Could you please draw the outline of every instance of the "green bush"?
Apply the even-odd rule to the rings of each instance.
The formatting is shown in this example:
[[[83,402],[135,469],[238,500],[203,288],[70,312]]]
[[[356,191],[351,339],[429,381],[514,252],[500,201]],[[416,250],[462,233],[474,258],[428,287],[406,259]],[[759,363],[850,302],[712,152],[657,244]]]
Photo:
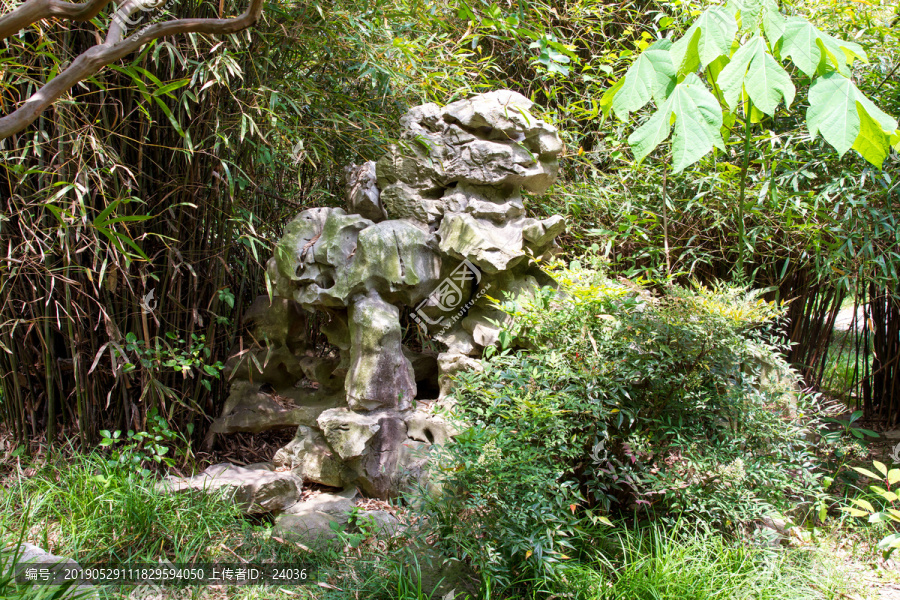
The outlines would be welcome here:
[[[574,263],[571,268],[552,270],[561,289],[544,288],[531,297],[507,301],[501,306],[514,320],[500,337],[504,348],[483,361],[484,372],[460,375],[454,394],[459,402],[455,413],[467,429],[443,450],[436,476],[445,492],[438,498],[426,499],[423,508],[443,549],[469,561],[495,589],[549,577],[610,521],[605,515],[659,518],[671,522],[686,514],[723,529],[796,503],[813,478],[808,469],[812,456],[801,424],[791,417],[796,401],[791,372],[779,357],[771,333],[781,315],[778,306],[760,300],[757,293],[738,288],[669,287],[661,294],[608,279],[596,263],[589,269]]]

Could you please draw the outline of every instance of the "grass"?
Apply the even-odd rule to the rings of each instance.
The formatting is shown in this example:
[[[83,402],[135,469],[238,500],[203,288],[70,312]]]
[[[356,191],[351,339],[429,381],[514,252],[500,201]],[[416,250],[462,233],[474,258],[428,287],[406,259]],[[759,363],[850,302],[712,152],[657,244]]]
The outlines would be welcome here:
[[[732,542],[718,534],[679,530],[669,531],[655,528],[642,531],[620,533],[618,539],[621,550],[619,556],[607,557],[597,556],[595,564],[585,566],[580,572],[581,580],[572,585],[585,600],[655,600],[664,598],[694,600],[732,599],[777,600],[798,600],[820,598],[839,598],[846,590],[846,584],[838,571],[816,563],[810,551],[774,549]]]
[[[230,503],[202,494],[162,494],[155,490],[152,478],[146,479],[109,466],[100,455],[77,456],[15,471],[0,491],[0,546],[14,543],[22,531],[26,540],[58,555],[72,557],[81,562],[155,562],[163,558],[172,562],[311,562],[319,566],[319,584],[302,587],[197,587],[172,597],[197,599],[352,600],[440,600],[444,597],[434,592],[434,577],[426,574],[425,562],[412,548],[416,547],[409,538],[387,542],[372,538],[315,554],[273,538],[267,522],[247,522]],[[559,571],[557,581],[541,582],[542,593],[527,591],[506,598],[563,598],[590,600],[730,599],[795,600],[842,597],[848,580],[815,560],[813,552],[780,550],[730,542],[719,534],[683,529],[648,529],[633,531],[614,529],[603,538],[591,540],[582,556]],[[50,598],[47,588],[17,587],[0,576],[0,600]],[[485,600],[486,592],[477,597],[460,592],[465,586],[457,586],[456,600]],[[101,598],[125,597],[113,588],[101,588]]]
[[[0,511],[5,515],[20,515],[39,525],[31,529],[28,540],[54,553],[87,562],[156,561],[162,557],[177,563],[214,558],[211,541],[237,532],[240,513],[233,505],[219,501],[217,497],[204,494],[163,494],[154,489],[155,480],[109,466],[104,458],[93,454],[39,466],[31,476],[19,476],[13,485],[0,496]],[[9,517],[14,527],[21,525],[21,518]]]

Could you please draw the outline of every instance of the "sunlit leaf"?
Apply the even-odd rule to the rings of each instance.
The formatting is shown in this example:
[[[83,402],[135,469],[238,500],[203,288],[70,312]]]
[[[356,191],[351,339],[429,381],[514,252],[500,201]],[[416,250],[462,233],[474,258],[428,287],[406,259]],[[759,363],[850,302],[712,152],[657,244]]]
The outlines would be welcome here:
[[[652,99],[658,104],[664,102],[671,92],[675,85],[675,71],[669,51],[671,44],[670,40],[663,39],[657,41],[640,54],[628,70],[612,101],[612,107],[618,117],[623,120],[627,119],[630,112],[636,111],[643,107]]]
[[[783,99],[787,108],[792,103],[795,93],[795,88],[788,74],[769,52],[767,44],[761,36],[757,36],[738,50],[722,71],[717,81],[729,106],[735,110],[744,90],[758,109],[769,116],[773,116],[778,103]]]
[[[806,116],[808,126],[813,137],[818,133],[842,155],[855,144],[862,130],[860,111],[867,112],[871,120],[884,131],[891,132],[897,128],[897,122],[878,108],[847,78],[836,72],[832,72],[816,79],[809,91],[809,108]],[[879,142],[870,131],[864,142],[858,145],[867,153],[863,156],[875,164],[879,156],[870,146]],[[881,138],[886,142],[887,138]]]
[[[859,467],[850,467],[854,470],[861,474],[874,480],[879,480],[882,478],[876,474],[869,470]]]
[[[856,498],[858,499],[851,499],[851,502],[855,504],[861,508],[866,510],[871,513],[876,512],[874,507],[868,500],[862,499]]]
[[[858,44],[837,39],[821,31],[803,17],[791,17],[786,20],[782,37],[781,56],[790,58],[805,75],[811,77],[817,73],[823,74],[825,59],[830,59],[833,66],[844,75],[849,75],[848,67],[852,65],[855,59],[868,62],[865,52]]]
[[[674,116],[673,157],[674,172],[679,172],[697,161],[714,147],[724,150],[724,142],[721,137],[722,113],[719,103],[695,74],[689,74],[683,82],[677,85],[667,100],[645,124],[633,132],[628,139],[637,160],[641,160],[667,138],[672,128],[672,120]]]
[[[729,54],[734,37],[738,30],[736,18],[733,12],[722,6],[713,6],[708,9],[696,20],[679,40],[674,43],[670,50],[673,65],[679,73],[691,73],[700,68],[704,68],[718,57]]]

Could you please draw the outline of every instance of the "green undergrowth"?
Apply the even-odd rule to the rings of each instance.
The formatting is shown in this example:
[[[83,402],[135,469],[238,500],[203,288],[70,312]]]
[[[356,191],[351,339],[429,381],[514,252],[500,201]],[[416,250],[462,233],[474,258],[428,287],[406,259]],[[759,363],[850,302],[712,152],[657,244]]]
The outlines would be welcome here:
[[[582,262],[550,269],[561,286],[498,302],[513,321],[501,334],[499,348],[482,359],[483,370],[459,375],[454,393],[461,430],[453,443],[434,452],[430,492],[403,497],[411,528],[387,541],[359,531],[341,532],[340,544],[318,552],[273,535],[269,520],[247,518],[225,498],[199,493],[164,494],[157,489],[158,474],[144,467],[154,457],[127,444],[89,454],[52,455],[15,465],[0,490],[0,524],[5,547],[20,538],[78,562],[301,562],[317,569],[317,583],[302,587],[195,588],[191,598],[444,599],[582,598],[587,599],[698,598],[839,598],[846,580],[814,552],[768,547],[769,540],[753,533],[760,518],[814,502],[821,476],[811,423],[798,415],[814,414],[813,399],[793,390],[794,375],[777,353],[781,308],[738,286],[663,286],[653,289],[607,277],[601,260],[588,257]]]
[[[216,496],[198,493],[166,494],[155,490],[156,479],[110,465],[106,459],[95,453],[74,459],[66,457],[35,467],[32,475],[20,475],[2,495],[0,506],[4,515],[8,515],[13,527],[19,527],[24,517],[32,524],[27,540],[55,553],[90,562],[112,561],[117,562],[164,558],[176,562],[211,558],[214,553],[212,540],[239,532],[239,513],[234,505],[222,502]]]
[[[611,555],[594,557],[594,562],[576,565],[563,576],[578,598],[605,600],[619,599],[652,600],[663,598],[705,599],[724,598],[752,598],[757,600],[839,598],[848,589],[841,570],[811,550],[782,550],[731,542],[721,535],[676,529],[668,531],[658,528],[616,534],[613,543],[615,550]]]
[[[573,556],[589,552],[593,542],[612,521],[653,522],[669,526],[685,518],[726,534],[767,515],[781,513],[810,498],[815,485],[815,447],[807,441],[808,423],[796,417],[813,399],[793,391],[794,374],[779,356],[779,343],[774,334],[781,319],[781,307],[762,300],[758,292],[738,287],[669,286],[653,290],[606,277],[602,260],[590,258],[551,270],[560,286],[502,302],[502,308],[513,320],[500,336],[501,350],[485,357],[482,371],[459,375],[455,394],[462,433],[444,449],[435,475],[445,493],[437,498],[425,496],[422,505],[434,538],[447,554],[471,564],[481,579],[481,591],[532,589],[533,582],[554,579]]]
[[[812,553],[760,547],[708,530],[681,526],[631,529],[623,523],[593,528],[553,573],[541,578],[518,578],[518,586],[503,590],[502,578],[495,583],[478,577],[470,568],[438,570],[439,545],[426,539],[427,530],[416,529],[389,541],[343,534],[340,543],[326,550],[310,551],[272,537],[269,523],[246,521],[232,506],[215,497],[189,494],[165,496],[153,490],[153,478],[135,478],[118,469],[110,470],[106,461],[95,455],[73,455],[58,463],[22,467],[6,481],[0,502],[0,544],[6,548],[22,538],[58,555],[76,558],[83,564],[100,561],[124,562],[265,561],[311,564],[317,568],[317,582],[308,586],[169,589],[168,598],[302,599],[341,600],[364,598],[374,600],[560,598],[596,599],[689,598],[838,598],[847,583],[830,564],[813,559]],[[53,588],[17,586],[0,576],[0,599],[34,600],[54,598]],[[100,588],[100,598],[122,598],[134,593],[136,588]],[[482,535],[474,528],[469,531],[472,537]]]

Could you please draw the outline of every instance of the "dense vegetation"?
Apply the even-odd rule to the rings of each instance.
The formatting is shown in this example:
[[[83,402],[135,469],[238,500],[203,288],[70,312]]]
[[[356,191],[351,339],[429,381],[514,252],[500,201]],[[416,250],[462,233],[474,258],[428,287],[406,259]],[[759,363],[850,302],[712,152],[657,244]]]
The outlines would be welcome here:
[[[241,522],[233,508],[205,497],[163,497],[152,486],[159,466],[193,468],[195,449],[227,397],[222,368],[243,331],[242,314],[256,296],[271,288],[264,266],[285,223],[305,207],[342,204],[344,166],[381,156],[406,108],[427,101],[445,103],[483,91],[509,87],[526,95],[565,138],[559,181],[547,196],[525,199],[531,214],[567,216],[559,264],[545,265],[561,284],[516,302],[496,299],[515,322],[483,359],[483,371],[459,377],[456,413],[464,430],[435,463],[442,494],[408,498],[410,536],[380,542],[362,525],[341,533],[352,555],[315,554],[328,583],[311,597],[427,598],[435,586],[429,562],[454,564],[459,597],[708,598],[744,591],[756,598],[841,597],[851,579],[807,544],[820,531],[890,553],[897,544],[894,486],[900,477],[863,444],[900,421],[900,236],[897,169],[900,164],[900,8],[890,2],[648,1],[335,0],[327,5],[300,0],[267,2],[253,27],[222,35],[194,31],[156,38],[73,86],[29,125],[0,141],[0,436],[5,482],[0,497],[3,546],[21,536],[85,560],[212,560],[239,548],[240,557],[309,560],[309,553],[266,536],[266,524]],[[112,4],[82,20],[43,19],[0,39],[0,118],[11,113],[98,43],[113,21]],[[158,8],[160,18],[222,19],[247,9],[241,1],[190,1]],[[761,520],[785,517],[801,550],[773,550]],[[861,317],[848,331],[833,328],[841,308]],[[0,577],[0,598],[28,595]],[[129,430],[133,438],[111,451],[111,432]],[[11,14],[20,2],[0,0],[0,15]],[[852,526],[871,514],[872,527]]]

